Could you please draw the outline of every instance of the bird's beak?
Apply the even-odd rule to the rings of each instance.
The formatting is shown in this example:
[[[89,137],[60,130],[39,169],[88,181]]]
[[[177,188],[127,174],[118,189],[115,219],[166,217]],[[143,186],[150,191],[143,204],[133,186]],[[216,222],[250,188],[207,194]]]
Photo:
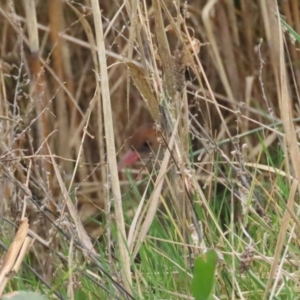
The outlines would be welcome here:
[[[118,171],[120,171],[125,167],[127,167],[133,165],[139,158],[139,156],[137,152],[132,150],[128,150],[127,152],[118,164]]]

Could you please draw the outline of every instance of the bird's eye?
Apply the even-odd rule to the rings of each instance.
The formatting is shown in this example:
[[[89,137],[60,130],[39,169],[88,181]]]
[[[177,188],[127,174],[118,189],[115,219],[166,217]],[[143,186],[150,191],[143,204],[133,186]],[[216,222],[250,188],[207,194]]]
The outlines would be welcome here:
[[[152,146],[152,143],[148,141],[145,141],[142,146],[142,151],[149,151]]]

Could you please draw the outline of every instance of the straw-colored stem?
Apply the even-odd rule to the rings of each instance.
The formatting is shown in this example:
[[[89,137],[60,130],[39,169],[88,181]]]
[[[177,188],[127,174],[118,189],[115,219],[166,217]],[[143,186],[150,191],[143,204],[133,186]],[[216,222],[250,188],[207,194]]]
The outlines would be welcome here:
[[[101,17],[100,3],[96,0],[91,0],[93,11],[94,20],[96,36],[96,42],[98,50],[98,56],[100,67],[101,88],[102,96],[102,104],[104,117],[106,144],[108,166],[114,200],[116,217],[116,222],[118,233],[118,241],[120,252],[120,261],[122,268],[122,274],[124,286],[127,291],[131,292],[131,281],[130,262],[127,243],[124,220],[120,187],[118,175],[114,137],[113,122],[110,97],[105,50],[103,35],[103,29]]]

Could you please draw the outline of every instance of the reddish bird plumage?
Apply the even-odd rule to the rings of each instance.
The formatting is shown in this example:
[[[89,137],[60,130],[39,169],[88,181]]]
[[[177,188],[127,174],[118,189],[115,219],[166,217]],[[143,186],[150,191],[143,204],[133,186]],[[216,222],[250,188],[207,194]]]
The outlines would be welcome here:
[[[150,123],[142,126],[136,131],[128,141],[128,145],[130,148],[120,161],[118,165],[118,169],[121,170],[125,167],[131,166],[135,163],[140,159],[149,159],[150,153],[158,151],[159,145],[157,135],[152,123]]]

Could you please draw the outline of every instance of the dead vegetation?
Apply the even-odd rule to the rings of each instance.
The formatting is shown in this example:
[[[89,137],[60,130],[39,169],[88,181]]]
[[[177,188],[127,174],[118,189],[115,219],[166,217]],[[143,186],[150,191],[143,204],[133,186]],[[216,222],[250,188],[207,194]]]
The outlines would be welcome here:
[[[268,298],[282,291],[281,282],[288,280],[296,284],[299,253],[293,249],[299,246],[298,196],[300,173],[300,155],[298,143],[299,87],[300,81],[299,52],[290,35],[283,32],[284,27],[277,16],[283,15],[288,24],[300,34],[300,9],[298,1],[263,1],[139,1],[61,1],[8,0],[0,2],[0,145],[1,193],[0,210],[1,234],[0,245],[4,251],[14,238],[16,228],[28,217],[29,223],[28,234],[33,240],[28,256],[31,262],[26,270],[47,286],[43,291],[62,299],[67,295],[72,299],[128,299],[152,299],[146,291],[151,285],[142,271],[134,265],[143,255],[143,248],[154,237],[148,233],[157,218],[167,215],[170,221],[163,230],[175,232],[176,240],[167,242],[178,244],[186,274],[190,276],[193,257],[213,247],[225,257],[224,270],[230,274],[238,270],[247,273],[253,262],[265,262],[252,271],[264,283],[257,295],[252,295],[245,280],[234,275],[227,277],[219,273],[217,298],[237,299]],[[158,168],[137,168],[130,173],[118,170],[117,162],[126,149],[126,142],[136,129],[150,122],[154,122],[163,155]],[[192,299],[183,279],[177,290],[165,290],[176,299]],[[83,278],[101,288],[100,295],[91,289],[83,296],[79,291],[83,283]],[[285,269],[283,253],[294,261]],[[15,288],[12,283],[7,292]],[[63,278],[59,284],[55,278]],[[287,241],[291,247],[284,248]]]

